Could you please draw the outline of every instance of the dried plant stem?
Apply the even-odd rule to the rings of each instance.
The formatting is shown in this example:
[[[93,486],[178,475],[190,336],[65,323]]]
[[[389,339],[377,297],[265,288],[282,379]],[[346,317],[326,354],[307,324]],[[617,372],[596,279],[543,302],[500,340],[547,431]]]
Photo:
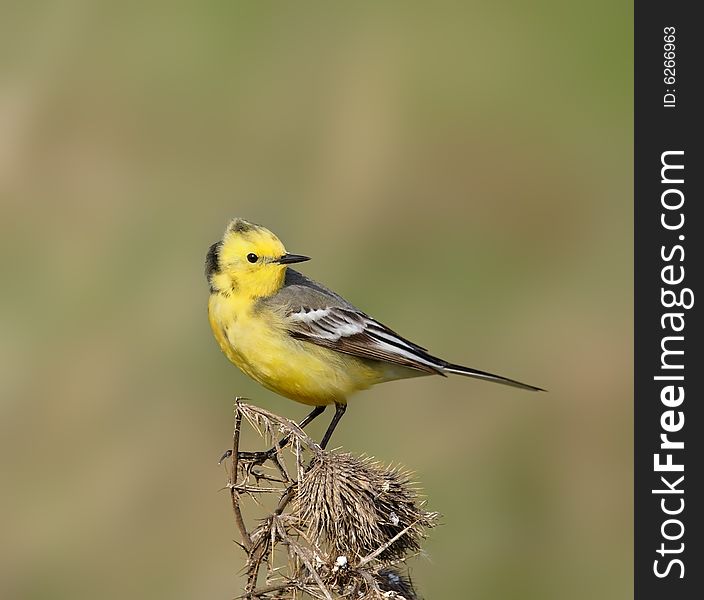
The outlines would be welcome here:
[[[236,600],[244,598],[256,598],[270,593],[284,591],[296,587],[296,585],[293,581],[288,583],[276,584],[263,586],[257,590],[252,591],[236,597]]]
[[[263,409],[243,402],[238,398],[235,404],[235,419],[228,482],[234,519],[247,560],[245,567],[247,580],[242,598],[297,600],[303,595],[323,600],[345,599],[366,600],[417,600],[412,584],[398,565],[417,552],[426,529],[435,525],[437,515],[424,510],[408,474],[397,468],[387,467],[369,458],[359,458],[348,454],[325,451],[293,422]],[[267,453],[240,451],[240,435],[243,422],[249,423],[267,442],[275,442],[274,450]],[[267,515],[248,530],[241,506],[246,498]],[[259,487],[260,480],[266,482],[266,487]]]
[[[230,489],[231,501],[236,524],[239,531],[242,543],[247,552],[250,552],[252,547],[252,541],[245,525],[240,506],[240,494],[236,486],[237,480],[239,457],[239,443],[242,414],[236,409],[235,424],[233,439],[231,472],[228,484]],[[239,397],[236,401],[237,406],[239,406]]]
[[[289,503],[295,496],[296,489],[296,485],[292,484],[287,491],[282,497],[279,503],[274,512],[275,515],[281,515]]]
[[[357,567],[363,567],[380,555],[403,536],[407,534],[411,529],[417,525],[418,521],[415,521],[409,525],[374,551],[359,561]]]

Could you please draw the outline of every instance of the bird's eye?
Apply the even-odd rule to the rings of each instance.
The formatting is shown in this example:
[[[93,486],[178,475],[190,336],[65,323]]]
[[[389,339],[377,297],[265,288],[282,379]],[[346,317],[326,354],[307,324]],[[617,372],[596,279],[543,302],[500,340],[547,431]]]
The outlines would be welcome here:
[[[256,263],[258,259],[258,257],[257,255],[253,253],[249,253],[246,258],[251,263]]]

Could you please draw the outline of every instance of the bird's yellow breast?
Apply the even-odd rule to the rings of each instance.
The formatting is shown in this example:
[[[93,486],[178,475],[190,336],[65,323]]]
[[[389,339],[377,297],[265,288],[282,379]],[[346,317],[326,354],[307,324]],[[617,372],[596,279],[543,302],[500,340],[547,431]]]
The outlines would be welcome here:
[[[226,296],[216,293],[211,295],[209,302],[209,319],[215,337],[226,356],[245,373],[269,389],[281,395],[304,404],[321,406],[336,403],[344,403],[350,394],[391,378],[386,365],[340,353],[308,342],[292,338],[284,326],[283,317],[267,308],[257,308],[253,300],[233,294]]]

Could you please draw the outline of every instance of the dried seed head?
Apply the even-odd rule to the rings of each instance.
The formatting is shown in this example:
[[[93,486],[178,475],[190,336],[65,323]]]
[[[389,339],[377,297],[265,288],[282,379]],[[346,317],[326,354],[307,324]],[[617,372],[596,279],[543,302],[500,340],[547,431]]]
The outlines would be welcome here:
[[[364,600],[419,600],[410,580],[399,568],[399,563],[418,551],[427,528],[435,526],[437,515],[426,511],[407,473],[397,468],[387,467],[371,459],[325,451],[292,422],[270,412],[238,400],[236,404],[235,429],[227,484],[237,525],[247,557],[245,597],[266,599],[307,597]],[[272,441],[284,436],[290,441],[274,453],[241,451],[239,446],[241,425],[251,425],[263,438]],[[259,517],[257,526],[247,526],[240,506],[244,501],[257,507]]]
[[[417,492],[411,483],[408,474],[398,469],[386,467],[368,458],[359,458],[345,453],[335,454],[326,452],[315,457],[311,467],[301,482],[298,491],[298,511],[303,525],[317,545],[324,546],[332,556],[346,555],[353,564],[373,553],[381,562],[401,559],[420,550],[420,541],[425,537],[425,529],[434,525],[438,515],[424,511]]]

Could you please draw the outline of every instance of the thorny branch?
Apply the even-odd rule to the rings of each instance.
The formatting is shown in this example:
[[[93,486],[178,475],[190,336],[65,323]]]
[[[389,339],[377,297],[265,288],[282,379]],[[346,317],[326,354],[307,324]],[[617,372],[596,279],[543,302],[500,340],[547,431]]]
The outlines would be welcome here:
[[[239,443],[242,415],[238,410],[236,412],[234,433],[233,436],[232,459],[230,476],[228,480],[228,486],[230,490],[231,500],[236,524],[239,530],[243,546],[248,553],[252,546],[252,540],[245,526],[240,506],[240,493],[236,486],[237,475],[239,463]]]
[[[292,421],[238,399],[235,403],[235,424],[227,480],[239,543],[247,555],[245,569],[247,582],[242,599],[296,599],[310,597],[323,600],[343,599],[374,600],[387,598],[418,600],[404,566],[405,560],[417,554],[428,529],[436,525],[438,513],[427,512],[407,472],[385,466],[371,459],[323,450]],[[243,421],[252,427],[262,439],[275,444],[272,452],[246,452],[240,450],[240,437]],[[258,525],[248,527],[243,511],[244,501],[259,518],[249,518]],[[280,446],[277,442],[280,436],[287,441]]]

